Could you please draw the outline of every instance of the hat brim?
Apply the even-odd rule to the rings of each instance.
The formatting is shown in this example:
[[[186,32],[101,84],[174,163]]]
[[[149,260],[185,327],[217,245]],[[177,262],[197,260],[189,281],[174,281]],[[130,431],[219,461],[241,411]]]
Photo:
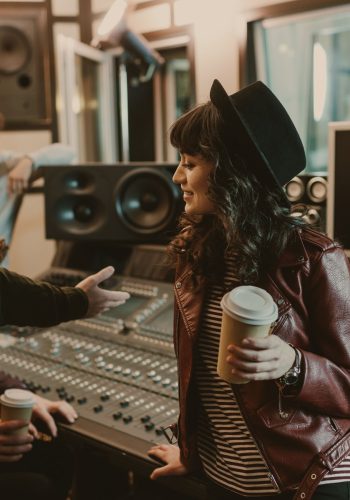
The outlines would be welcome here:
[[[231,155],[237,153],[242,155],[242,157],[248,161],[258,178],[260,180],[272,188],[278,188],[283,194],[284,197],[289,207],[290,203],[282,186],[281,180],[277,178],[257,140],[252,134],[248,124],[246,122],[244,116],[236,106],[221,84],[218,80],[214,80],[210,92],[210,97],[211,101],[217,109],[224,123],[227,127],[224,132],[223,137],[224,144]],[[260,82],[256,82],[251,88],[253,94],[260,85],[259,91],[263,93],[269,92],[268,98],[271,99],[271,95],[277,102],[277,99],[265,85]],[[250,90],[247,86],[245,89],[245,97],[249,103],[250,94]]]

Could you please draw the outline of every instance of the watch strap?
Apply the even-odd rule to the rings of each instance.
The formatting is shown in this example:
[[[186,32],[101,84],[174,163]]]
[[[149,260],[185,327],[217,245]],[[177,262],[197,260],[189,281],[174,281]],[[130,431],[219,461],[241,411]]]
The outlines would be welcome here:
[[[298,383],[300,379],[301,369],[301,354],[299,350],[292,345],[291,346],[295,351],[295,359],[293,364],[291,368],[283,375],[277,380],[278,385],[282,388],[289,386],[294,386]]]

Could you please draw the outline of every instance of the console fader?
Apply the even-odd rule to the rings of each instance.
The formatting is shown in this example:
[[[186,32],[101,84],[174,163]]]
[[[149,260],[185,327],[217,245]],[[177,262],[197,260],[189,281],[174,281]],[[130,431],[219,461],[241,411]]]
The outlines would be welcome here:
[[[162,429],[176,421],[178,409],[177,396],[177,371],[172,342],[173,308],[172,284],[122,277],[114,279],[112,288],[127,291],[132,295],[127,303],[94,318],[69,322],[44,330],[3,328],[1,332],[18,334],[13,344],[0,349],[0,369],[23,379],[30,389],[50,399],[62,398],[74,405],[82,419],[109,429],[111,443],[118,447],[118,440],[114,436],[132,437],[136,447],[140,444],[140,449],[130,450],[142,455],[152,442],[166,442]],[[79,281],[83,276],[75,271],[52,269],[46,276],[46,280],[57,282],[53,277],[59,273],[72,281],[73,276]],[[94,435],[98,440],[98,431]]]

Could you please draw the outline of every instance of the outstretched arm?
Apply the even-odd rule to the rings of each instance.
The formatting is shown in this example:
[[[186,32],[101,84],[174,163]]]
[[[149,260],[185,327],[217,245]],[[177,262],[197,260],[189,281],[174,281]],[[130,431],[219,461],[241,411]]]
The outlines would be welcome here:
[[[58,287],[42,281],[35,281],[4,269],[0,269],[0,324],[10,324],[22,326],[32,326],[45,327],[54,325],[59,323],[97,314],[112,307],[119,305],[129,298],[129,294],[125,292],[103,290],[99,288],[99,284],[113,274],[114,268],[110,266],[85,279],[75,287]]]
[[[104,268],[95,274],[87,277],[76,286],[85,292],[89,303],[86,317],[94,316],[104,311],[122,304],[131,297],[129,293],[125,292],[105,290],[100,288],[99,284],[113,275],[114,271],[114,267],[111,266]]]

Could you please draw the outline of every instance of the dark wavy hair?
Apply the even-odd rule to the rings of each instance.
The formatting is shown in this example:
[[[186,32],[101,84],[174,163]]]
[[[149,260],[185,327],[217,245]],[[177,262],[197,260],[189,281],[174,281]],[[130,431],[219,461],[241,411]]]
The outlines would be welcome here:
[[[175,264],[181,251],[183,257],[192,267],[195,285],[197,276],[202,274],[214,282],[222,282],[225,271],[225,257],[234,254],[236,278],[243,284],[253,284],[258,282],[264,270],[273,264],[295,232],[296,228],[304,224],[303,220],[292,216],[281,189],[266,186],[256,177],[251,166],[239,155],[229,155],[221,139],[223,132],[223,123],[214,105],[209,102],[194,108],[179,118],[172,126],[170,136],[171,143],[182,153],[192,155],[200,155],[205,159],[213,162],[216,166],[208,180],[208,197],[215,205],[215,213],[195,216],[183,214],[179,221],[179,233],[168,246],[168,251],[171,261]]]

